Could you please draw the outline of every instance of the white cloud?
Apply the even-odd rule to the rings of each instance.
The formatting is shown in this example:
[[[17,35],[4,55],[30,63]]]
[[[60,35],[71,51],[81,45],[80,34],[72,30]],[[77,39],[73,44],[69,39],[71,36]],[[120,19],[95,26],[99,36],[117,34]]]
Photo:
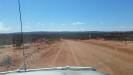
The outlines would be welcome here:
[[[85,23],[78,21],[74,22],[73,21],[72,25],[81,25],[85,24]]]
[[[0,22],[0,32],[7,32],[11,31],[11,28],[7,27],[2,23],[4,22]]]

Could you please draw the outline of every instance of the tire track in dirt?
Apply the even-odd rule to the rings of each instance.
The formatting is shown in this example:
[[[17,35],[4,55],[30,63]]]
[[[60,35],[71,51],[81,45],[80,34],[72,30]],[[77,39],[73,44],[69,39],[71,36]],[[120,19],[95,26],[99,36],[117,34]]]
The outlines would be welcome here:
[[[80,66],[80,62],[79,61],[76,53],[75,50],[77,50],[76,47],[70,47],[73,46],[66,41],[64,41],[68,47],[69,50],[72,54],[73,59],[75,63],[75,66]]]
[[[79,54],[76,55],[78,55],[81,61],[83,61],[83,63],[87,65],[87,64],[89,65],[88,61],[89,63],[90,61],[90,65],[94,66],[93,65],[93,63],[91,65],[91,61],[92,62],[97,63],[95,62],[99,62],[103,63],[100,65],[102,66],[98,68],[102,69],[103,71],[107,69],[108,69],[108,72],[114,75],[128,75],[132,74],[133,71],[131,70],[133,70],[131,66],[130,68],[131,65],[132,67],[131,62],[128,62],[120,58],[120,56],[117,56],[116,58],[115,54],[117,53],[113,52],[115,51],[109,48],[99,46],[88,43],[85,43],[77,41],[70,40],[66,40],[71,46],[72,47],[76,47],[77,51],[74,52]]]
[[[60,41],[55,42],[57,43],[52,44],[47,47],[43,49],[38,52],[36,52],[32,54],[33,56],[27,58],[27,60],[29,60],[29,66],[31,68],[39,68],[63,66],[84,66],[95,67],[99,70],[97,71],[102,71],[108,73],[112,75],[129,75],[133,74],[133,59],[132,61],[133,56],[132,54],[130,55],[126,53],[121,52],[120,50],[116,50],[111,48],[106,47],[97,45],[87,42],[85,42],[81,40],[80,41],[76,40],[62,40]],[[32,49],[33,48],[29,49],[29,52],[32,53]],[[29,59],[33,58],[30,61]],[[17,52],[20,53],[20,51]]]
[[[50,47],[47,47],[43,49],[42,49],[38,52],[33,54],[32,59],[34,59],[30,61],[29,59],[31,59],[31,58],[27,58],[27,60],[29,60],[29,65],[28,63],[29,68],[42,68],[49,67],[53,67],[52,63],[51,65],[52,62],[59,50],[58,47],[59,43],[57,42],[56,44],[52,44],[48,46]]]
[[[61,41],[59,47],[59,51],[58,52],[53,60],[52,65],[55,66],[79,66],[79,62],[73,48],[71,48],[71,47],[66,41],[62,40]]]
[[[62,50],[59,48],[57,49],[59,49],[56,54],[53,60],[52,61],[51,65],[54,66],[55,66],[55,64],[58,58],[59,58],[59,54],[60,55]]]

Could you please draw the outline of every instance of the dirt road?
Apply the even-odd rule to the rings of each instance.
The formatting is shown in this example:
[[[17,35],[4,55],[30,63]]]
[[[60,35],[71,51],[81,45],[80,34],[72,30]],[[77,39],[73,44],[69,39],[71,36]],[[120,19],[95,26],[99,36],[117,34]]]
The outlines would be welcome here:
[[[40,57],[40,52],[39,54],[38,52],[39,56],[34,56],[39,58],[38,59],[34,64],[33,63],[31,63],[32,65],[31,67],[36,66],[34,67],[39,67],[45,66],[49,67],[56,66],[89,66],[97,68],[98,71],[100,71],[108,73],[112,75],[132,75],[133,73],[133,54],[128,54],[124,52],[119,50],[113,49],[106,47],[97,45],[90,42],[77,41],[69,40],[61,40],[61,41],[52,46],[51,45],[51,49],[43,51],[41,51],[41,55]],[[40,59],[41,57],[41,61]],[[38,61],[40,62],[37,62]]]
[[[33,47],[29,49],[27,51],[29,50],[29,57],[27,57],[27,60],[28,68],[42,68],[46,67],[67,66],[85,66],[94,67],[99,71],[105,72],[110,74],[113,75],[132,75],[133,73],[133,54],[119,50],[111,48],[105,46],[101,46],[90,42],[87,42],[75,40],[62,40],[58,42],[36,52],[36,51]]]

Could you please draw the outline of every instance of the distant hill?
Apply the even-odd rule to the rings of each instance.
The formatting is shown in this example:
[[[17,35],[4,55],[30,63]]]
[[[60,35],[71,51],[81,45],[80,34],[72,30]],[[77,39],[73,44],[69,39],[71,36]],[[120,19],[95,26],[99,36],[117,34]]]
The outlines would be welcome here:
[[[24,41],[25,43],[32,42],[39,38],[54,39],[58,39],[62,38],[67,39],[83,39],[81,40],[88,39],[92,39],[103,38],[109,40],[128,40],[133,41],[133,31],[123,32],[105,32],[91,31],[88,31],[84,32],[26,32],[22,33],[24,34]],[[4,34],[0,34],[0,45],[2,45],[15,44],[17,42],[21,42],[20,40],[21,38],[22,40],[21,35],[20,33],[8,33]]]

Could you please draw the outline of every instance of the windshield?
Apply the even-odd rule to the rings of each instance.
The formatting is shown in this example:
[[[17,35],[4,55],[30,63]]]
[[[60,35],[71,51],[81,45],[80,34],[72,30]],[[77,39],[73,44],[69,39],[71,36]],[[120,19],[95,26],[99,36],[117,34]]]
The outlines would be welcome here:
[[[61,67],[67,66],[80,67],[92,67],[97,69],[97,71],[103,72],[114,75],[129,75],[133,74],[133,34],[133,0],[0,0],[0,72],[11,71],[18,69],[36,69],[40,68]]]

